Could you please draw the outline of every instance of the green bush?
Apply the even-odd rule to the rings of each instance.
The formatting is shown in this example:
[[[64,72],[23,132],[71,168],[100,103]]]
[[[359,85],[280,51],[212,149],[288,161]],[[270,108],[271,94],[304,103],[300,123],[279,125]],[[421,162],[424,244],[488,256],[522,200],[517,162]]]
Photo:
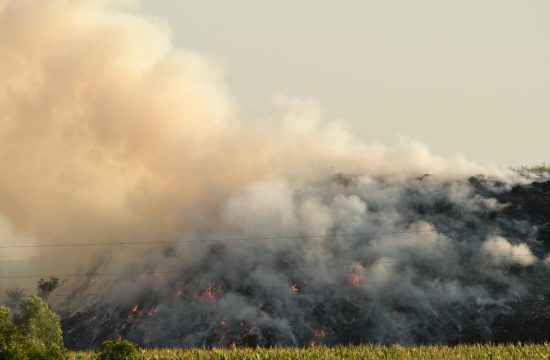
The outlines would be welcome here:
[[[129,360],[138,358],[138,350],[137,345],[127,340],[123,339],[118,339],[116,340],[108,340],[103,342],[100,354],[97,360]]]
[[[0,306],[0,336],[5,337],[3,336],[7,336],[10,334],[14,331],[15,331],[15,328],[12,322],[12,315],[8,307]]]
[[[59,316],[52,312],[48,307],[40,298],[34,296],[23,301],[20,305],[20,312],[14,318],[9,309],[5,307],[0,307],[0,359],[19,360],[55,360],[66,359],[67,353],[63,345]]]
[[[20,303],[19,310],[19,314],[14,319],[14,324],[20,329],[23,334],[35,338],[41,342],[47,347],[54,345],[63,348],[63,342],[60,318],[57,314],[50,310],[47,304],[43,300],[36,296],[32,296]]]
[[[9,309],[6,307],[1,306],[0,309],[0,359],[6,359],[10,358],[8,355],[11,355],[11,358],[17,359],[21,358],[21,356],[15,356],[17,352],[17,347],[14,342],[16,334],[16,329],[12,322],[12,315]]]

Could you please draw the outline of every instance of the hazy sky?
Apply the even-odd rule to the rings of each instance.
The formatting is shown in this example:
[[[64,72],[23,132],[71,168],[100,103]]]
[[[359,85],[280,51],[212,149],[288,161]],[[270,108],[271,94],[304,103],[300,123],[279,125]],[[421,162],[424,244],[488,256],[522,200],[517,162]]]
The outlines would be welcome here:
[[[224,65],[228,81],[243,110],[249,114],[262,113],[273,94],[282,93],[292,96],[314,98],[321,103],[329,116],[346,118],[354,132],[361,139],[393,144],[402,136],[427,142],[434,152],[445,155],[459,153],[479,162],[506,165],[528,164],[550,160],[550,0],[414,0],[348,0],[340,1],[318,0],[142,0],[142,12],[169,21],[176,45],[197,50],[213,57]]]

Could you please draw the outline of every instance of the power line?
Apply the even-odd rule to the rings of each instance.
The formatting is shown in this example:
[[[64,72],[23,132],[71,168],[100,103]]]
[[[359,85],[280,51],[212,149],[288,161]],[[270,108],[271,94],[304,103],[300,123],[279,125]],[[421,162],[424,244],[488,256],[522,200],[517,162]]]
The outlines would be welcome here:
[[[310,293],[327,292],[326,286],[320,285],[299,285],[293,282],[283,286],[244,286],[240,288],[233,289],[233,292],[253,290],[280,289],[288,289],[293,293],[298,295]],[[355,290],[360,290],[361,286],[368,285],[400,284],[409,284],[413,285],[414,280],[411,279],[407,280],[394,280],[378,281],[358,282],[352,285],[349,282],[347,287]],[[143,291],[113,292],[93,293],[71,294],[51,294],[50,297],[90,296],[113,295],[120,295],[143,294],[147,291],[141,290]],[[199,288],[199,293],[209,288],[208,286]]]
[[[347,234],[304,235],[284,236],[256,237],[250,238],[227,238],[213,239],[191,240],[152,241],[140,242],[122,242],[100,243],[72,243],[50,244],[18,245],[13,244],[9,245],[0,246],[0,249],[21,248],[46,248],[51,247],[55,248],[62,247],[77,247],[100,246],[126,246],[149,245],[166,245],[183,243],[194,244],[198,244],[214,242],[248,242],[269,240],[286,239],[317,238],[328,238],[345,237],[378,236],[400,234],[432,233],[437,231],[435,230],[424,230],[420,231],[404,231],[382,232],[361,233]]]
[[[189,271],[200,270],[204,269],[200,267],[191,267],[184,270],[155,271],[131,272],[98,273],[92,274],[67,274],[37,275],[24,275],[4,276],[0,276],[0,279],[21,278],[42,278],[52,276],[61,278],[66,277],[102,277],[134,275],[160,275],[180,273],[184,273]],[[328,264],[324,264],[320,265],[308,265],[298,266],[294,268],[300,268],[334,266],[334,267],[345,266],[345,264],[340,265]],[[243,268],[223,268],[214,270],[222,272],[225,271],[236,271],[243,270]]]
[[[172,270],[162,271],[158,270],[150,271],[126,272],[98,273],[63,274],[35,275],[8,275],[0,276],[0,279],[12,279],[35,278],[43,278],[52,276],[60,278],[77,277],[101,277],[124,276],[149,275],[164,275],[181,273],[185,273],[191,271],[204,270],[200,265],[182,270]],[[362,266],[382,264],[410,264],[412,261],[395,261],[391,260],[385,261],[376,261],[363,264],[358,260],[350,260],[350,263],[334,263],[311,265],[285,266],[285,268],[292,268],[296,269],[305,268],[334,267],[334,268],[352,266],[358,264]],[[484,259],[512,258],[517,257],[530,257],[535,255],[529,254],[516,254],[512,255],[484,256]],[[211,269],[219,272],[234,271],[242,271],[243,267],[223,268]],[[437,262],[448,261],[448,258],[442,258],[438,259],[423,259],[422,262]]]

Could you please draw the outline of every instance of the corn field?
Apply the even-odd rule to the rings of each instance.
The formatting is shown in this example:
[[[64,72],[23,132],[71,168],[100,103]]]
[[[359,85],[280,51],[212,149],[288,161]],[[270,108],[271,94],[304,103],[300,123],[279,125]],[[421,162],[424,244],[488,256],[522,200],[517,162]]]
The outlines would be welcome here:
[[[272,359],[276,360],[283,359],[443,359],[550,359],[550,343],[537,345],[525,345],[521,344],[509,345],[470,345],[448,346],[425,346],[411,347],[398,345],[389,347],[372,345],[304,348],[276,348],[266,349],[260,348],[256,349],[248,348],[224,349],[161,349],[141,350],[138,359],[151,360],[156,359],[177,360],[197,359],[227,360],[234,359],[255,360]],[[69,359],[92,360],[98,357],[97,353],[87,352],[89,353],[71,353]]]

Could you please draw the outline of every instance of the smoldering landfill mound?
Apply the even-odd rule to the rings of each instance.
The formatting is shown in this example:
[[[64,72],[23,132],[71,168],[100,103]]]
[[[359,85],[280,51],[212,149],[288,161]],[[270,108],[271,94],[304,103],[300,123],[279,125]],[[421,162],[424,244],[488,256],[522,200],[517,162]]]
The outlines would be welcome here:
[[[548,335],[547,283],[549,263],[549,178],[479,166],[459,156],[444,158],[432,155],[425,146],[413,141],[394,149],[356,140],[342,121],[325,120],[319,104],[277,95],[262,119],[250,119],[239,111],[216,63],[196,52],[173,48],[168,27],[158,20],[139,16],[125,0],[0,0],[0,232],[0,257],[10,259],[17,250],[10,245],[32,245],[16,254],[27,256],[26,274],[61,275],[60,287],[50,294],[49,301],[62,315],[67,345],[76,348],[96,347],[105,338],[123,336],[147,346],[303,345],[372,342],[418,343],[521,340],[542,341]],[[19,280],[4,268],[0,268],[4,280]]]
[[[550,266],[547,256],[550,249],[550,181],[511,185],[481,177],[460,181],[444,181],[428,176],[397,183],[363,176],[339,178],[298,189],[282,182],[251,186],[230,200],[224,210],[225,221],[243,238],[257,237],[252,243],[232,242],[202,243],[203,250],[188,255],[188,245],[170,247],[156,262],[138,259],[130,271],[150,271],[137,281],[120,276],[98,285],[84,281],[62,304],[66,340],[71,346],[79,348],[96,347],[103,339],[120,336],[134,340],[146,346],[255,346],[369,343],[395,343],[416,344],[474,342],[548,341],[550,321],[549,285]],[[303,236],[262,239],[258,236],[276,229],[292,230]]]

